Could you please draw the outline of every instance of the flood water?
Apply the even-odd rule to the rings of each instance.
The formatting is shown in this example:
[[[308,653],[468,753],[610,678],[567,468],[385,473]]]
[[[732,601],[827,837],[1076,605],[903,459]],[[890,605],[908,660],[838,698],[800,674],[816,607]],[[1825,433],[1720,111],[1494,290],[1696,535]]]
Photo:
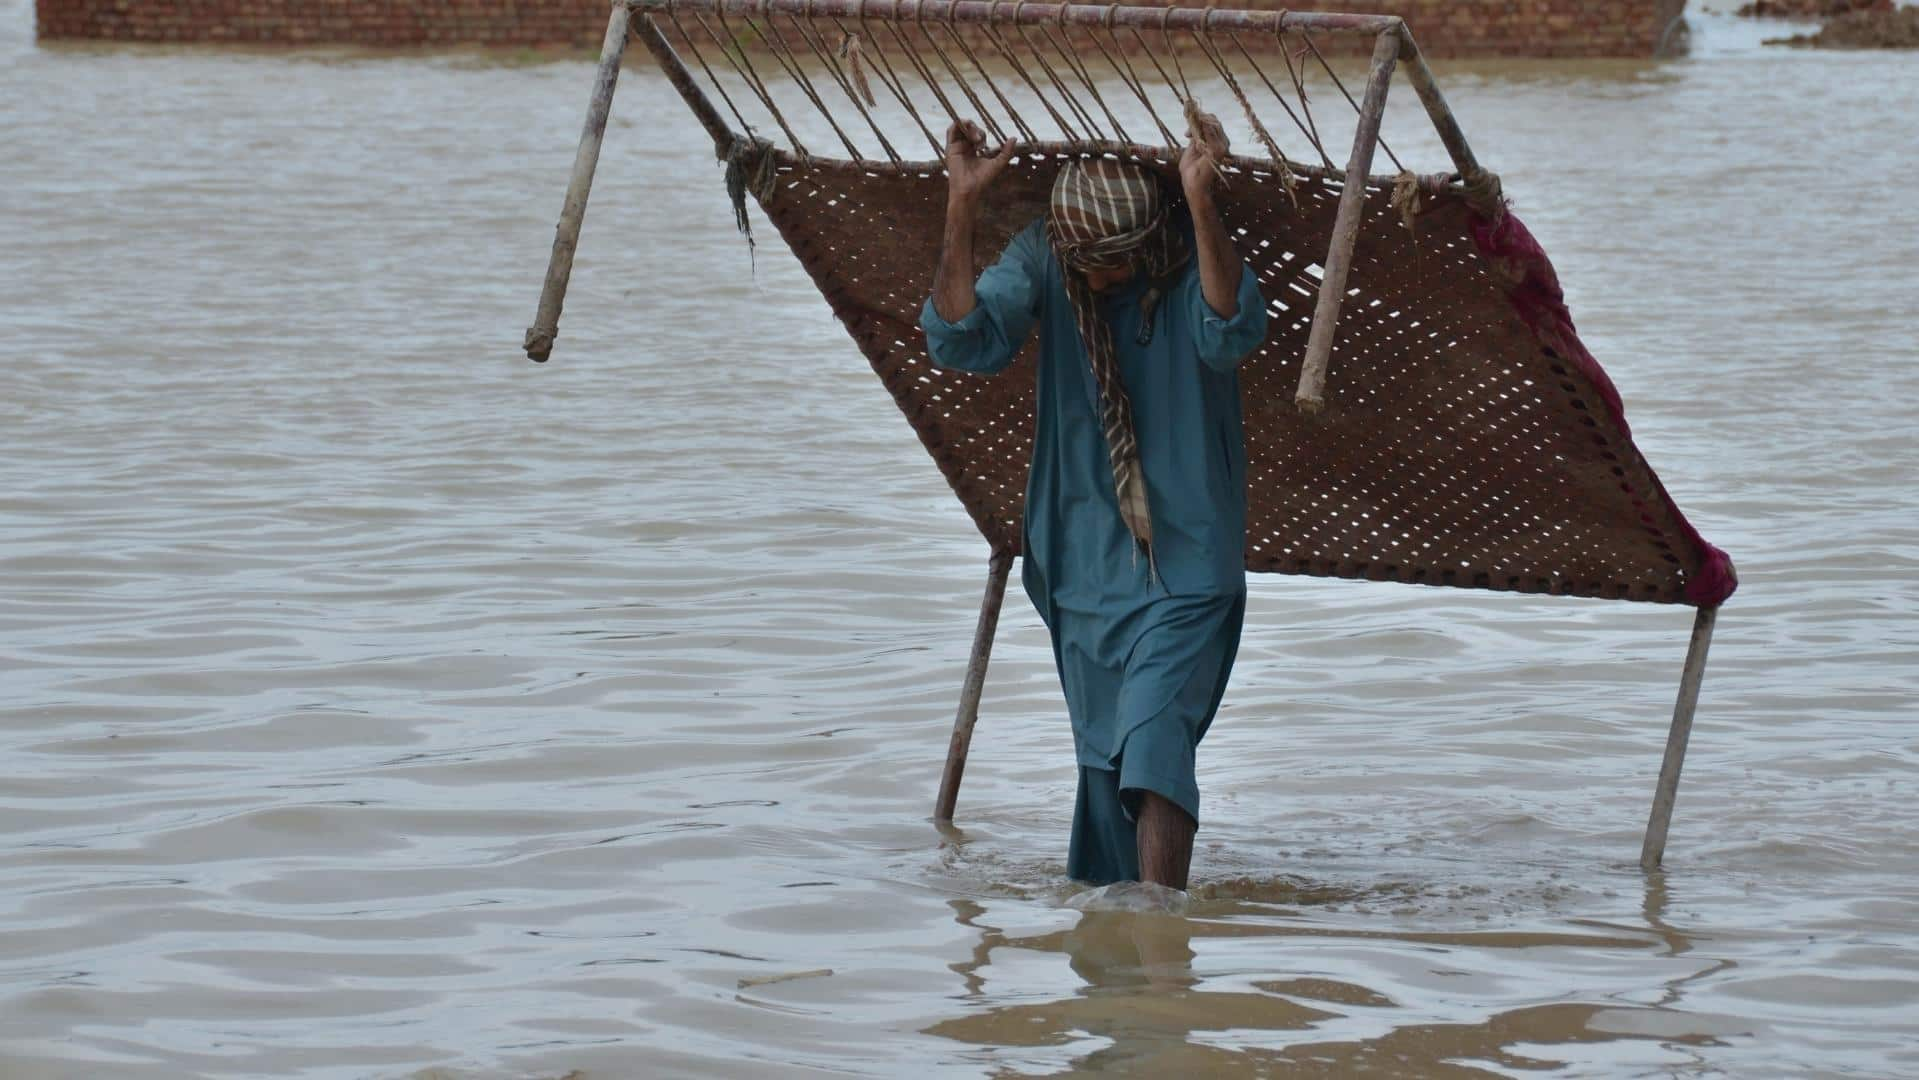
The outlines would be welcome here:
[[[0,3],[0,1076],[22,1078],[1176,1075],[1910,1076],[1919,1073],[1919,363],[1919,204],[1912,196],[1919,58],[1762,50],[1763,27],[1697,16],[1695,56],[1672,64],[1440,64],[1455,110],[1560,268],[1586,341],[1620,384],[1639,444],[1698,526],[1738,560],[1743,587],[1721,615],[1664,874],[1643,876],[1635,861],[1691,621],[1689,609],[1259,576],[1231,691],[1199,757],[1207,810],[1187,917],[1075,911],[1062,868],[1075,772],[1046,636],[1017,585],[1010,592],[954,833],[928,820],[984,577],[986,550],[896,408],[765,222],[755,263],[734,231],[708,142],[653,70],[623,77],[554,361],[536,368],[517,352],[534,307],[591,77],[591,62],[36,46],[24,0]],[[1400,111],[1389,126],[1429,169],[1444,163]]]

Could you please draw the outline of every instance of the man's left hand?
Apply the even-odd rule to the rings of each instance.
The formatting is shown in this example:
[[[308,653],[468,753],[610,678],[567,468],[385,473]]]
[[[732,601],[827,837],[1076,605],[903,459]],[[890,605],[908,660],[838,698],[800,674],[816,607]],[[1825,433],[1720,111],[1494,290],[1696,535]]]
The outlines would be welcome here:
[[[1229,152],[1229,141],[1217,116],[1188,107],[1188,141],[1180,159],[1179,168],[1183,190],[1189,203],[1209,204],[1216,184],[1220,178],[1220,167]]]

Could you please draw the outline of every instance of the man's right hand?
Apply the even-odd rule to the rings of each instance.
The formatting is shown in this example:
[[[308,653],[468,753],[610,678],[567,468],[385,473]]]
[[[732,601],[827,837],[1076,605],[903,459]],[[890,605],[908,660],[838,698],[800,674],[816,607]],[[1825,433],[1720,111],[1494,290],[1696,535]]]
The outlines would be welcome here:
[[[947,132],[945,161],[949,179],[949,199],[975,201],[1004,170],[1013,153],[1013,144],[1009,140],[994,154],[985,153],[986,135],[975,122],[963,120],[954,123]]]
[[[973,121],[956,121],[947,131],[946,164],[949,180],[948,203],[939,262],[935,271],[933,304],[936,314],[949,321],[958,321],[973,310],[978,300],[974,290],[973,235],[980,208],[980,196],[1005,169],[1014,149],[1010,140],[992,155],[985,152],[986,135]]]

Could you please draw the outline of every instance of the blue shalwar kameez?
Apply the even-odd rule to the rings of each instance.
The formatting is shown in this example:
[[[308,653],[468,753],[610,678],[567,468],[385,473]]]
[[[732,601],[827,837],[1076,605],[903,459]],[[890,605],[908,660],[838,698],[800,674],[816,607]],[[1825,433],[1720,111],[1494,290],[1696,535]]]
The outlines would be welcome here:
[[[1099,425],[1098,394],[1065,290],[1061,267],[1039,222],[1019,233],[976,284],[977,307],[955,323],[942,319],[929,298],[920,316],[934,364],[988,375],[1006,368],[1032,331],[1040,333],[1034,452],[1024,508],[1022,584],[1050,633],[1075,740],[1079,782],[1068,860],[1068,876],[1096,884],[1139,879],[1135,817],[1141,791],[1159,794],[1199,820],[1193,755],[1219,706],[1236,655],[1245,606],[1245,460],[1236,365],[1264,339],[1266,310],[1252,271],[1242,268],[1235,317],[1221,319],[1204,300],[1196,263],[1188,262],[1144,326],[1140,302],[1148,284],[1138,276],[1102,299],[1132,410],[1151,513],[1157,582],[1119,514],[1108,447]]]

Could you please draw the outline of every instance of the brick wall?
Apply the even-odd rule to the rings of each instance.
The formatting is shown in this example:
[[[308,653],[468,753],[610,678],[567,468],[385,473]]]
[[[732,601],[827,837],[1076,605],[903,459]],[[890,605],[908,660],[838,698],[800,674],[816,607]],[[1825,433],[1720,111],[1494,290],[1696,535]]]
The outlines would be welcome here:
[[[365,0],[36,0],[38,33],[42,38],[284,45],[341,44],[401,48],[469,46],[597,51],[608,14],[605,0]],[[1685,8],[1682,0],[1304,0],[1283,5],[1287,8],[1396,13],[1406,17],[1423,49],[1433,56],[1595,57],[1651,55],[1668,24]],[[1252,7],[1278,7],[1266,0],[1245,0]]]
[[[1651,57],[1671,23],[1685,12],[1685,0],[1338,0],[1328,3],[1297,3],[1261,6],[1395,14],[1405,18],[1422,50],[1431,56],[1610,57]]]
[[[378,47],[524,47],[598,50],[609,8],[605,0],[349,0],[36,0],[37,28],[41,39],[97,39],[149,42],[199,42],[277,45],[345,44]]]

